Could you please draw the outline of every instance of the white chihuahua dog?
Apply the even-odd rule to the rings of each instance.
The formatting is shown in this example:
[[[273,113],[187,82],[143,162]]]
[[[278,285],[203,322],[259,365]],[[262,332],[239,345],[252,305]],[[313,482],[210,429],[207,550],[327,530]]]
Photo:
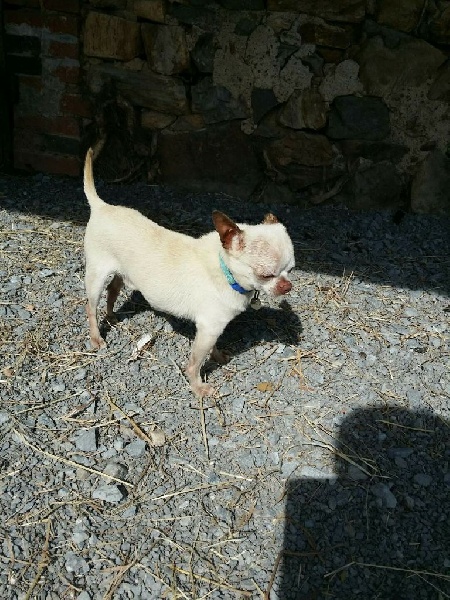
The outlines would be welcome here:
[[[94,183],[92,168],[93,153],[91,148],[87,153],[84,170],[84,190],[90,206],[91,212],[85,235],[87,309],[92,347],[99,348],[106,345],[100,334],[97,319],[97,308],[100,296],[108,278],[114,275],[107,288],[107,318],[113,318],[113,308],[123,283],[140,291],[152,307],[179,317],[191,320],[196,324],[196,334],[186,372],[194,393],[201,396],[214,394],[214,388],[201,380],[201,367],[210,352],[214,360],[221,363],[226,362],[225,355],[216,349],[215,344],[225,327],[235,316],[244,311],[262,289],[273,297],[289,292],[292,286],[287,274],[295,266],[293,245],[285,227],[271,214],[267,215],[263,223],[258,225],[237,224],[220,211],[213,211],[212,218],[216,230],[197,239],[163,228],[133,209],[106,204],[97,194]]]

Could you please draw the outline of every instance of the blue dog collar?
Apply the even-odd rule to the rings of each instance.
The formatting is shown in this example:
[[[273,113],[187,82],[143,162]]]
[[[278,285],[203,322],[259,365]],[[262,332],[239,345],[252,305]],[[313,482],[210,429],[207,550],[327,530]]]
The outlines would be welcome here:
[[[234,290],[243,295],[249,293],[249,290],[245,290],[234,278],[231,272],[225,263],[221,255],[219,253],[219,259],[221,268],[228,282],[233,289]]]

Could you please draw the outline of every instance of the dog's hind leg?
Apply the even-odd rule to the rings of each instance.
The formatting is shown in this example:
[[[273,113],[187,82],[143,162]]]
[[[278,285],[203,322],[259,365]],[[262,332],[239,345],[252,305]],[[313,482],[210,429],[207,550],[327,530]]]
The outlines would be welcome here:
[[[117,299],[121,289],[123,285],[123,279],[120,275],[116,274],[108,285],[107,288],[107,318],[110,323],[116,323],[117,319],[114,313],[114,304]]]
[[[92,347],[97,349],[106,346],[106,342],[101,336],[98,325],[97,316],[97,308],[101,294],[105,285],[106,281],[112,270],[103,265],[100,270],[97,266],[93,267],[87,260],[85,276],[85,283],[88,302],[87,303],[86,310],[89,322],[90,336]]]

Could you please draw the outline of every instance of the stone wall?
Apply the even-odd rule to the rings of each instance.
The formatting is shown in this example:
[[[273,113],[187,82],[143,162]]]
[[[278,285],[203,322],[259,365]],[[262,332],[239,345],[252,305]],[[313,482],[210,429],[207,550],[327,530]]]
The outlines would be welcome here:
[[[287,202],[300,205],[341,200],[351,207],[366,209],[377,207],[410,208],[419,212],[450,212],[450,0],[179,0],[84,0],[81,11],[81,32],[84,97],[95,108],[91,121],[84,121],[85,144],[98,143],[97,172],[107,180],[124,181],[139,177],[192,190],[220,191],[256,201]]]
[[[6,65],[8,70],[8,81],[1,84],[7,86],[12,105],[13,119],[13,148],[14,166],[18,169],[33,170],[59,174],[80,175],[80,141],[85,122],[93,117],[88,101],[81,91],[81,72],[79,58],[79,35],[81,23],[80,0],[7,0],[2,7],[4,12]]]

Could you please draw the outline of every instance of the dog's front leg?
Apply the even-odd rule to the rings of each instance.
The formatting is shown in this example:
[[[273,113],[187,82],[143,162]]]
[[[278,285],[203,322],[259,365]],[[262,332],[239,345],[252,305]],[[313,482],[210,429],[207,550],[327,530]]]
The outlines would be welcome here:
[[[209,384],[202,382],[200,372],[201,368],[207,357],[212,350],[219,336],[222,332],[224,328],[212,330],[210,325],[206,326],[197,323],[197,330],[188,364],[186,369],[186,373],[190,382],[193,392],[198,396],[212,395],[215,391],[214,387]]]

